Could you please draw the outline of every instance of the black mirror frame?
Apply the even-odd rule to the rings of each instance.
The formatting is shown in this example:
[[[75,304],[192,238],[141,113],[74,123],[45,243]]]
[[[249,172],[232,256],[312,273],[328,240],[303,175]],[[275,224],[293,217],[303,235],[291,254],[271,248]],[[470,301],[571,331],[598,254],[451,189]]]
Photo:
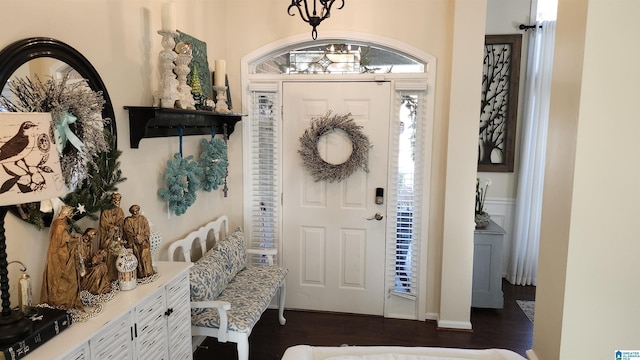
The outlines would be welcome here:
[[[76,70],[83,78],[87,80],[88,86],[94,91],[100,91],[105,101],[102,113],[103,118],[107,118],[111,120],[105,125],[105,130],[110,132],[113,149],[117,149],[117,132],[115,115],[109,95],[104,84],[97,71],[86,57],[72,47],[56,39],[44,37],[33,37],[17,41],[9,45],[0,51],[0,89],[2,89],[17,69],[25,63],[33,59],[44,57],[54,58],[64,62]],[[16,206],[10,208],[10,211],[19,218],[21,218]],[[53,219],[45,218],[45,226],[49,226]]]
[[[109,118],[110,120],[106,127],[112,135],[113,142],[112,147],[117,149],[117,132],[115,116],[112,104],[105,86],[97,71],[89,61],[79,52],[67,44],[52,38],[40,37],[34,37],[17,41],[4,48],[0,53],[0,89],[2,89],[16,70],[25,63],[33,59],[44,57],[49,57],[57,59],[64,62],[76,70],[83,78],[87,79],[89,87],[95,91],[101,91],[105,102],[102,114],[104,118]]]

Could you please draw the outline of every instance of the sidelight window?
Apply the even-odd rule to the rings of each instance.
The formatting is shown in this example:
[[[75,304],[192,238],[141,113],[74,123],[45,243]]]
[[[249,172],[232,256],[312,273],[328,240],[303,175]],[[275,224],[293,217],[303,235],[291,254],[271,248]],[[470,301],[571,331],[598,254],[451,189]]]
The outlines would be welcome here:
[[[279,118],[277,110],[277,95],[276,88],[263,87],[251,91],[251,126],[246,127],[243,131],[249,131],[251,135],[251,145],[249,153],[251,172],[249,176],[251,183],[251,189],[249,193],[249,200],[250,208],[248,213],[251,217],[251,226],[249,230],[252,248],[273,249],[277,248],[279,235],[280,193],[279,160],[280,156],[279,145]],[[267,259],[263,257],[251,259],[252,265],[266,264]]]
[[[422,142],[423,136],[419,136],[422,130],[421,121],[423,110],[423,103],[420,91],[402,91],[398,93],[397,108],[398,115],[392,140],[390,144],[391,158],[390,180],[390,190],[392,194],[390,205],[389,214],[394,213],[394,217],[389,216],[388,233],[387,239],[391,258],[388,265],[389,292],[394,295],[412,299],[416,299],[418,286],[417,280],[419,261],[419,229],[421,202],[421,184],[419,175],[422,170]]]

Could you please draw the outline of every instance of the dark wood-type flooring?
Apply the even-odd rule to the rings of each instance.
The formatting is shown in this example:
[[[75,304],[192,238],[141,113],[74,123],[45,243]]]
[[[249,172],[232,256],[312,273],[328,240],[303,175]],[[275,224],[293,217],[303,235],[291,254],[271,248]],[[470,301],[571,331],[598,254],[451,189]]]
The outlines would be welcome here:
[[[471,315],[472,331],[439,330],[435,321],[425,322],[410,320],[386,319],[382,317],[331,313],[285,310],[286,326],[280,326],[277,319],[277,310],[267,310],[254,328],[250,338],[250,360],[281,359],[284,352],[290,346],[301,344],[319,346],[364,345],[415,346],[446,347],[476,349],[491,348],[501,348],[515,351],[526,358],[525,351],[531,348],[532,343],[533,325],[517,305],[515,300],[535,300],[535,286],[514,286],[503,280],[504,309],[486,309],[472,308]],[[194,354],[194,360],[216,359],[223,360],[232,360],[237,359],[235,343],[218,343],[216,338],[207,338]]]

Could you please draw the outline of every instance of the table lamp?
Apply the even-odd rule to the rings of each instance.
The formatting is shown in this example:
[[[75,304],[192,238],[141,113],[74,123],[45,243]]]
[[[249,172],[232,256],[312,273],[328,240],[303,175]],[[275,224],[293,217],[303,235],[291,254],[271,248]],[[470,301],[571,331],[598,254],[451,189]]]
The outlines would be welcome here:
[[[24,338],[31,332],[32,326],[31,319],[25,318],[20,310],[11,308],[10,301],[7,254],[6,250],[5,223],[5,216],[11,206],[54,198],[66,194],[66,189],[61,169],[59,155],[51,135],[51,113],[22,113],[0,112],[0,288],[2,307],[0,318],[0,345],[12,344]]]

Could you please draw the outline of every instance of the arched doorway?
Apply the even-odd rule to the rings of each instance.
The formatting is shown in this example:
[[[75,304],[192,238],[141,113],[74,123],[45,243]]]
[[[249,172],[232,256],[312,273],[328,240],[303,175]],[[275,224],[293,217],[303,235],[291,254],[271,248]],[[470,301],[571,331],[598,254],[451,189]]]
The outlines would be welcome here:
[[[279,249],[279,263],[290,267],[289,295],[293,306],[305,308],[305,300],[317,297],[317,288],[336,289],[353,288],[354,292],[361,291],[372,282],[380,282],[381,311],[385,316],[423,320],[426,300],[426,238],[428,209],[429,187],[422,184],[430,178],[435,62],[432,56],[395,40],[372,35],[343,32],[327,33],[317,41],[309,41],[307,36],[294,36],[263,47],[242,58],[243,110],[249,117],[243,122],[244,184],[245,230],[253,246]],[[359,185],[350,187],[348,180],[329,191],[312,193],[320,199],[328,193],[343,193],[337,202],[344,205],[346,197],[356,198],[359,202],[351,207],[366,207],[365,213],[375,208],[384,214],[384,226],[380,227],[360,216],[361,223],[342,224],[334,233],[339,240],[335,243],[327,242],[332,238],[323,226],[311,225],[302,217],[294,227],[289,222],[302,208],[322,206],[308,203],[292,211],[291,204],[301,204],[300,197],[307,196],[309,189],[337,184],[312,184],[298,188],[292,185],[309,181],[303,176],[294,180],[289,174],[303,172],[293,168],[300,163],[296,153],[299,133],[305,126],[291,132],[293,120],[303,116],[307,123],[337,105],[312,106],[303,101],[312,98],[324,100],[314,102],[326,104],[325,96],[359,83],[379,84],[388,87],[388,93],[373,99],[358,97],[359,104],[386,103],[386,110],[371,111],[383,114],[384,125],[362,126],[369,136],[378,138],[378,148],[382,149],[384,160],[377,153],[376,166],[384,167],[384,186],[376,186],[363,174]],[[302,114],[290,109],[299,106],[287,101],[292,95],[303,92],[298,104],[315,110]],[[385,188],[383,204],[374,204],[374,197],[377,187]],[[382,258],[366,258],[372,246],[381,247]],[[367,234],[382,232],[382,240],[371,243]],[[310,309],[354,312],[348,309],[317,307],[310,305]],[[366,277],[374,269],[378,270],[376,277]],[[353,91],[341,97],[355,99]],[[318,224],[335,222],[328,217]],[[362,125],[371,118],[362,116]],[[334,214],[333,210],[325,210],[327,216]],[[330,293],[325,296],[349,296]],[[360,96],[363,90],[355,90]]]

